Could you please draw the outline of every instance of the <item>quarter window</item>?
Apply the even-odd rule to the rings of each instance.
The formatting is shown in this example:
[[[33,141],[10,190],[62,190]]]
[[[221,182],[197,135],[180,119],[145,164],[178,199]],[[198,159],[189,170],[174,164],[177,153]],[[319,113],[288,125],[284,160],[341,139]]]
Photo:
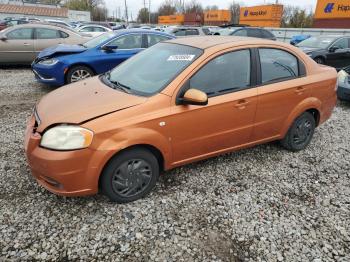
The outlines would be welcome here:
[[[282,50],[276,49],[262,48],[264,49],[259,49],[261,67],[262,83],[266,83],[270,82],[279,81],[286,79],[295,78],[299,76],[298,69],[298,59],[293,55],[287,52]]]
[[[33,29],[31,28],[23,28],[21,29],[17,29],[10,32],[6,35],[8,39],[13,40],[25,40],[32,39],[32,35]]]
[[[142,48],[142,35],[140,34],[135,34],[131,35],[128,35],[120,37],[110,42],[109,45],[114,45],[118,46],[118,49],[129,49]]]
[[[154,45],[158,43],[159,42],[164,41],[169,39],[169,38],[164,36],[151,34],[147,34],[148,45],[149,47]]]
[[[190,80],[190,87],[193,88],[198,89],[204,92],[209,96],[219,95],[226,92],[230,92],[246,88],[250,86],[251,62],[250,50],[241,50],[224,54],[215,58],[209,62],[196,73]]]
[[[39,39],[54,39],[61,38],[61,36],[58,30],[49,29],[41,28],[37,28],[36,31],[36,38]]]

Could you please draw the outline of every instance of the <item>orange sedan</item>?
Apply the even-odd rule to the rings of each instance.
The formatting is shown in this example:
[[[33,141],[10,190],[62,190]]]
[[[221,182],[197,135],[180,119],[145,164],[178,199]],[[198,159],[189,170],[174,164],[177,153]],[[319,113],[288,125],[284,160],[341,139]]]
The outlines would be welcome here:
[[[108,73],[60,88],[43,97],[36,107],[27,127],[25,142],[25,150],[32,173],[39,183],[53,193],[68,196],[78,196],[95,194],[100,190],[114,202],[130,202],[145,196],[155,185],[160,173],[175,167],[228,152],[279,139],[286,149],[296,151],[304,149],[311,141],[315,128],[329,118],[336,103],[336,83],[337,75],[335,69],[317,64],[300,50],[290,45],[273,41],[250,38],[205,36],[172,40],[158,44],[128,60]]]

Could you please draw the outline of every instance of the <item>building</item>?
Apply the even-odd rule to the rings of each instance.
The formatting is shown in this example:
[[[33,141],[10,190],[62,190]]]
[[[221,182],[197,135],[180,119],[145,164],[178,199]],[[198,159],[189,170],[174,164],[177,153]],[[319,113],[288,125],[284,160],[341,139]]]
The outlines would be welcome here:
[[[346,28],[346,29],[350,28],[350,0],[335,0],[331,1],[327,0],[318,0],[314,17],[313,27],[316,28],[340,28],[338,29]]]
[[[23,17],[45,19],[51,19],[62,20],[67,22],[72,21],[91,21],[91,16],[90,12],[86,11],[82,11],[70,10],[67,8],[57,5],[39,4],[35,3],[23,2],[7,0],[0,0],[0,21],[7,17],[11,17],[18,18]]]

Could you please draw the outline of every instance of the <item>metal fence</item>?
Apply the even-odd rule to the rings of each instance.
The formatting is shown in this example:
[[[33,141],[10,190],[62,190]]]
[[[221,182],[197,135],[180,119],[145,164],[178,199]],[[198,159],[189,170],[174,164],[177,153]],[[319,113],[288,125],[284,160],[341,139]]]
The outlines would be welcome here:
[[[267,29],[273,33],[276,37],[278,41],[287,42],[289,42],[292,37],[296,35],[302,35],[300,34],[307,35],[315,36],[324,35],[350,35],[350,29],[327,29],[299,28],[265,28]]]

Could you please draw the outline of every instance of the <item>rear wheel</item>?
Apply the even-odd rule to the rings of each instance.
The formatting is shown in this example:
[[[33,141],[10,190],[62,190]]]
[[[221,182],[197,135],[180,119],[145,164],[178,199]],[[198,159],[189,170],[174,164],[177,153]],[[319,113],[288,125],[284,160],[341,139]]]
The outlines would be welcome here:
[[[302,150],[306,148],[310,142],[313,136],[316,124],[314,116],[310,112],[305,112],[297,118],[289,129],[285,137],[281,140],[281,144],[287,149],[291,151],[298,151]]]
[[[114,202],[123,203],[134,201],[147,195],[155,186],[159,176],[159,165],[156,157],[151,152],[146,149],[140,148],[136,148],[124,151],[112,158],[105,168],[101,176],[100,185],[104,194],[109,197],[110,200]]]
[[[93,76],[94,74],[94,73],[89,67],[83,66],[75,66],[68,70],[66,80],[68,84],[71,83],[79,81]]]

